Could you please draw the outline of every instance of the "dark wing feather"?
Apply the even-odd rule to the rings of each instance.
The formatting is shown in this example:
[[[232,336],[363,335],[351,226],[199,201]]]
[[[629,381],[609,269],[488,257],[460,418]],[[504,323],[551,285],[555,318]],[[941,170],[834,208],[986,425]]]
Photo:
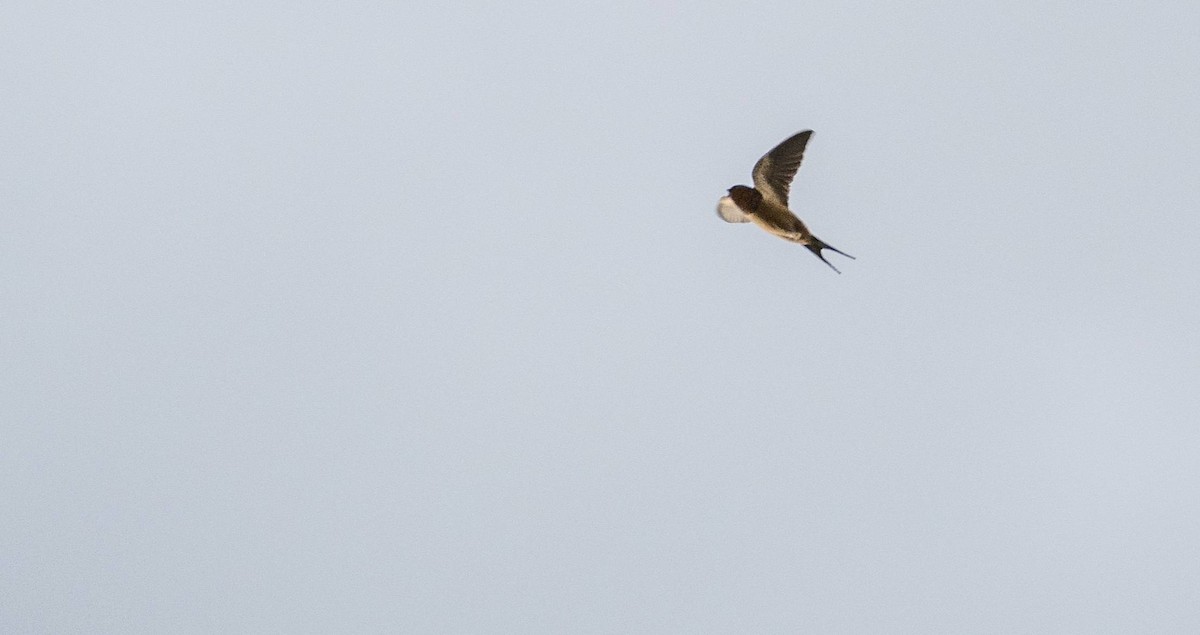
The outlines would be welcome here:
[[[766,198],[772,199],[787,207],[790,185],[802,161],[807,142],[813,133],[810,129],[796,134],[782,142],[760,159],[755,165],[752,173],[755,186]]]

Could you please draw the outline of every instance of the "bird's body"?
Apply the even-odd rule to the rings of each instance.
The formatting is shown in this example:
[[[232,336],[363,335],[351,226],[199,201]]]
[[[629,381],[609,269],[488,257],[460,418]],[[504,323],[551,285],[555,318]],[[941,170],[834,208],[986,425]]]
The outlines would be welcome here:
[[[729,195],[719,199],[717,210],[719,216],[727,222],[734,223],[752,222],[770,233],[787,240],[802,244],[836,272],[840,273],[822,254],[822,249],[828,249],[853,259],[853,257],[825,243],[812,234],[805,225],[788,207],[788,199],[790,184],[801,163],[806,145],[813,132],[808,129],[785,140],[761,158],[755,165],[752,173],[755,187],[736,185],[729,189]]]
[[[797,217],[787,208],[764,200],[755,212],[749,216],[752,222],[770,233],[788,240],[802,240],[810,235],[806,227],[801,220]]]

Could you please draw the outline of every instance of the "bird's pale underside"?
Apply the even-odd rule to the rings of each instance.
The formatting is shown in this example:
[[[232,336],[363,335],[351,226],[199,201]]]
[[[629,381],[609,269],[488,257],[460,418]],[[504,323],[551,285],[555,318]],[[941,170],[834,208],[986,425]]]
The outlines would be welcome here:
[[[754,187],[736,185],[729,189],[729,194],[718,201],[717,213],[725,222],[740,223],[752,222],[767,231],[786,240],[802,244],[836,272],[841,273],[822,255],[822,250],[827,249],[852,259],[853,257],[825,243],[810,232],[804,224],[788,207],[790,185],[802,162],[806,146],[812,134],[812,130],[806,130],[786,139],[761,158],[755,165],[752,172]]]

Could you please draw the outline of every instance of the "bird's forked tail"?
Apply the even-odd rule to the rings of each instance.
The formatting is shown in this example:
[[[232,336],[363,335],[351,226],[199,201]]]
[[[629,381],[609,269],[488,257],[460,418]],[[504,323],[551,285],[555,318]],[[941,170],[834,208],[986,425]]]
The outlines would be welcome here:
[[[824,257],[822,250],[828,249],[854,260],[854,257],[842,251],[825,243],[815,236],[810,236],[807,242],[805,242],[805,247],[836,272],[840,274],[841,272]]]

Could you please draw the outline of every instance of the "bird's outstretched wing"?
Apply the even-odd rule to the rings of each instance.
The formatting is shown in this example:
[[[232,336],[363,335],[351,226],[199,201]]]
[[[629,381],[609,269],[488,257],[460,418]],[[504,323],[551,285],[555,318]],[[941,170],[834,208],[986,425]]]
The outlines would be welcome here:
[[[790,184],[801,163],[807,143],[812,134],[811,129],[796,134],[782,142],[760,159],[755,165],[752,173],[755,186],[764,196],[786,207],[788,203]]]
[[[717,212],[720,218],[729,223],[745,223],[751,221],[737,206],[729,196],[720,197],[717,208]]]

